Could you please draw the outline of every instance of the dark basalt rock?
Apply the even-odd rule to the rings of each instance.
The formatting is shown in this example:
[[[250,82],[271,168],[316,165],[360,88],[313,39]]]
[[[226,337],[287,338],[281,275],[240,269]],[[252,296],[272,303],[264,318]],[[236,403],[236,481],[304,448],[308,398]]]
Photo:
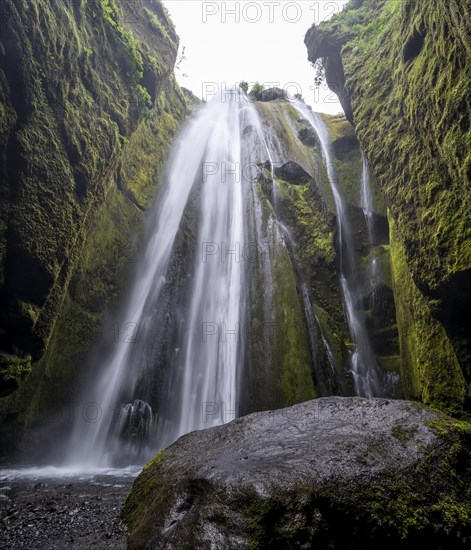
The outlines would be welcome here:
[[[121,410],[118,425],[118,431],[121,438],[128,441],[144,443],[148,441],[149,437],[149,431],[152,418],[152,410],[150,406],[147,402],[140,400],[135,400],[132,404],[130,403],[124,405]]]
[[[351,154],[357,150],[359,146],[358,141],[354,135],[347,135],[349,136],[344,136],[337,139],[332,143],[332,148],[335,156],[340,160],[348,160]]]
[[[266,90],[263,90],[261,94],[260,101],[267,102],[277,100],[286,100],[287,98],[286,92],[282,89],[280,88],[274,87]]]
[[[302,143],[308,146],[312,146],[316,145],[317,141],[317,136],[313,128],[309,127],[310,128],[303,128],[299,130],[298,135]]]
[[[275,167],[274,172],[276,176],[290,183],[302,185],[307,183],[313,179],[301,166],[294,162],[290,161],[279,167]]]
[[[248,125],[244,128],[243,132],[243,136],[245,137],[252,134],[254,130],[254,126],[252,125]]]
[[[470,426],[415,403],[382,399],[342,398],[332,397],[306,402],[286,409],[252,414],[223,426],[188,434],[160,453],[143,469],[126,501],[122,514],[130,529],[128,549],[251,548],[411,548],[423,543],[435,548],[455,548],[470,538],[470,496],[464,481],[471,471],[469,459]]]
[[[350,98],[345,87],[345,77],[341,55],[341,49],[343,44],[334,33],[319,27],[313,26],[307,32],[304,41],[308,51],[308,60],[314,64],[319,58],[324,60],[325,75],[327,84],[332,91],[337,95],[347,118],[351,122],[353,122],[353,112]]]

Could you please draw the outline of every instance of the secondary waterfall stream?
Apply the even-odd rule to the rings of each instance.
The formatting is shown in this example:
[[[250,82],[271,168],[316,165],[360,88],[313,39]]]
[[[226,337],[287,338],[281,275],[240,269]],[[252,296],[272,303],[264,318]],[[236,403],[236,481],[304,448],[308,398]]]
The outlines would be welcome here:
[[[375,230],[373,220],[374,215],[373,210],[373,198],[371,188],[371,180],[370,173],[367,161],[364,155],[363,156],[360,195],[360,204],[362,208],[368,233],[370,249],[374,247],[375,235]],[[381,282],[381,276],[378,269],[378,259],[375,254],[372,254],[368,262],[369,276],[368,284],[374,301],[377,289]]]
[[[339,190],[334,164],[331,154],[327,127],[319,114],[314,112],[301,101],[297,101],[293,103],[301,115],[309,121],[316,133],[319,139],[337,214],[338,244],[338,252],[340,260],[339,277],[346,315],[352,339],[355,346],[351,359],[355,393],[360,396],[371,397],[382,395],[381,378],[381,373],[372,348],[368,334],[364,317],[358,306],[360,298],[361,285],[356,266],[356,259],[353,254],[354,249],[346,204]]]

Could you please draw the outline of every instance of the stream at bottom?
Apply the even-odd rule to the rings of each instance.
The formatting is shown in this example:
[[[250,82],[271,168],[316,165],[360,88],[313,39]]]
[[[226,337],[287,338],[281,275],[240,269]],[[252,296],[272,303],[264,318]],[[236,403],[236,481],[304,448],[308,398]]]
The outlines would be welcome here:
[[[11,470],[4,468],[0,471],[0,548],[12,550],[94,549],[99,550],[104,549],[125,550],[127,531],[125,526],[119,519],[120,510],[131,487],[142,467],[133,467],[122,469],[104,469],[84,473],[80,473],[54,468],[29,468]]]

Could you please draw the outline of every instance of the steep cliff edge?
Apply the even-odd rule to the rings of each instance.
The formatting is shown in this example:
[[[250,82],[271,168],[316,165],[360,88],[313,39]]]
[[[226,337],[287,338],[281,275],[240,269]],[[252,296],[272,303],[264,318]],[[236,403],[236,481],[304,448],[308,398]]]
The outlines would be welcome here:
[[[173,76],[179,40],[161,2],[154,0],[130,3],[119,0],[81,1],[72,2],[3,0],[0,42],[0,305],[0,352],[1,390],[4,395],[21,388],[2,402],[2,411],[11,421],[26,424],[63,398],[64,383],[71,388],[84,367],[85,356],[98,336],[104,311],[113,305],[131,264],[137,260],[136,234],[157,187],[167,150],[186,113],[186,101]]]
[[[454,412],[469,408],[470,354],[469,315],[471,304],[471,105],[469,89],[469,76],[471,69],[471,2],[444,1],[428,2],[389,2],[382,0],[353,0],[344,11],[327,22],[309,29],[305,39],[310,61],[323,60],[328,83],[340,97],[379,185],[385,196],[393,229],[392,250],[394,281],[406,395]]]

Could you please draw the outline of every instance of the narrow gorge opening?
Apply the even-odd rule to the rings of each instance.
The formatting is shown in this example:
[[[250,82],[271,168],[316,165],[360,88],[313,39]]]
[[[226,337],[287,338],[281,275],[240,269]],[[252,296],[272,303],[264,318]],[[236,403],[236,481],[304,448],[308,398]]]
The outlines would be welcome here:
[[[324,2],[209,2],[162,0],[3,0],[0,4],[0,428],[0,546],[13,549],[204,548],[294,548],[463,547],[471,537],[469,395],[470,152],[469,29],[471,7],[455,0],[416,3],[363,0]]]

